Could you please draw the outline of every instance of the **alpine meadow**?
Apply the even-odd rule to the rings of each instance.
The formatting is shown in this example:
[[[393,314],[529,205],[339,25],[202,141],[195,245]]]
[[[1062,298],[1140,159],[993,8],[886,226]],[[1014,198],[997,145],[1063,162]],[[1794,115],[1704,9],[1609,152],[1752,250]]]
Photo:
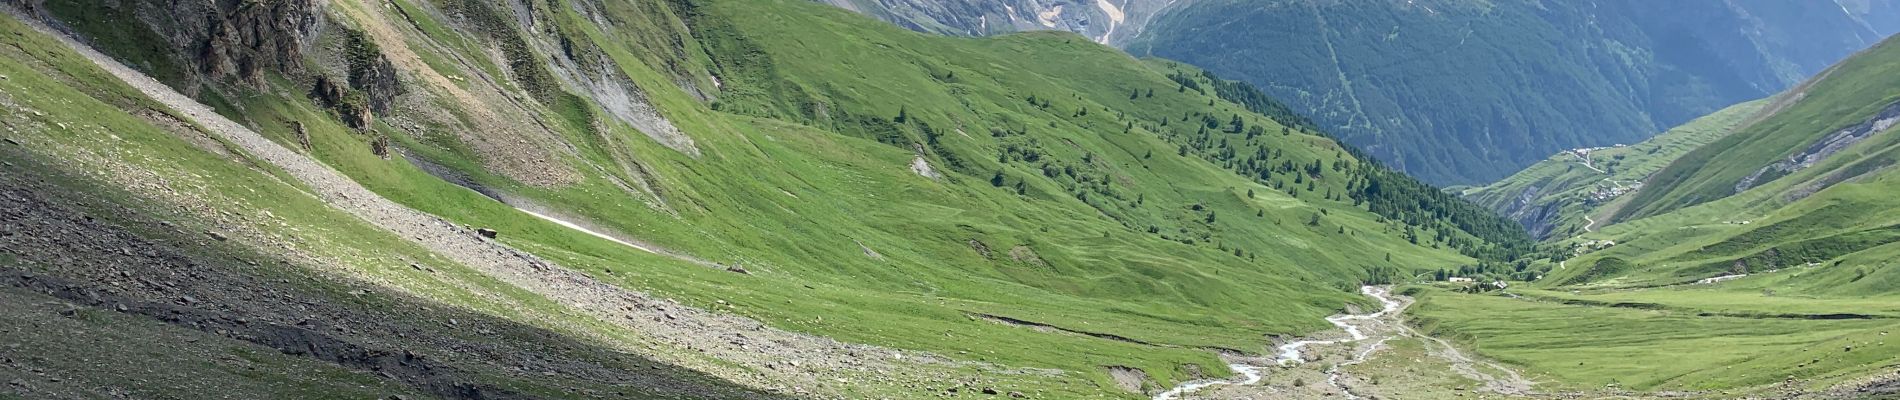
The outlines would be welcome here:
[[[0,0],[0,383],[0,399],[598,399],[1009,399],[1900,398],[1900,293],[1900,173],[1900,44],[1881,39],[1900,25],[1900,2],[1876,0],[1634,2],[1209,0]]]

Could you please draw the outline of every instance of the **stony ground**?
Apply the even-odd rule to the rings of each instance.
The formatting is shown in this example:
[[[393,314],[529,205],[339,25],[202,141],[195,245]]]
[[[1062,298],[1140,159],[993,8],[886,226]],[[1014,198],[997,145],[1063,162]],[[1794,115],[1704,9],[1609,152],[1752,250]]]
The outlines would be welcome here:
[[[215,363],[235,352],[297,356],[271,360],[348,375],[393,394],[418,393],[447,398],[534,398],[539,391],[581,388],[585,397],[643,397],[669,394],[727,398],[774,398],[650,359],[608,350],[549,331],[437,305],[371,285],[312,273],[280,258],[238,250],[223,233],[188,232],[169,222],[138,218],[140,211],[83,199],[29,174],[0,174],[0,245],[7,261],[0,264],[0,288],[16,301],[3,302],[0,329],[14,331],[0,347],[1,367],[22,378],[12,389],[39,398],[121,393],[137,399],[193,392],[189,397],[259,398],[245,394],[252,381],[153,362]],[[7,149],[10,161],[28,163],[15,149]],[[35,319],[49,310],[67,319]],[[107,366],[123,369],[109,375],[92,371]]]
[[[1468,356],[1446,341],[1424,335],[1405,324],[1403,310],[1415,300],[1377,288],[1372,293],[1389,298],[1395,305],[1394,311],[1376,314],[1371,309],[1360,315],[1366,318],[1339,318],[1338,322],[1355,328],[1366,337],[1355,341],[1343,330],[1302,340],[1338,341],[1302,346],[1297,362],[1282,363],[1262,358],[1231,358],[1230,362],[1267,366],[1260,381],[1254,384],[1213,386],[1181,396],[1190,399],[1376,399],[1499,398],[1531,396],[1531,383],[1507,367]]]

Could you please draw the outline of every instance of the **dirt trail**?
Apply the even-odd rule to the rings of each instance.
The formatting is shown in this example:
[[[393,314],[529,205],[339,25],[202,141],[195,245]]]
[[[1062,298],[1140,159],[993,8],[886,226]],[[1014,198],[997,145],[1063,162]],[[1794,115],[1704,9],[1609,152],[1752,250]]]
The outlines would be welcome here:
[[[630,343],[618,342],[619,349],[709,372],[749,386],[816,397],[838,397],[850,392],[844,387],[869,385],[898,386],[905,382],[938,382],[968,378],[970,369],[988,373],[1050,375],[1051,371],[1006,369],[986,364],[953,361],[931,354],[839,342],[833,339],[776,329],[749,318],[703,310],[598,281],[588,276],[480,236],[451,222],[389,201],[322,163],[292,151],[239,124],[171,88],[13,10],[5,11],[60,41],[117,78],[259,160],[270,163],[307,186],[327,204],[506,283],[536,293],[575,311],[641,334]]]
[[[1572,150],[1570,151],[1566,151],[1566,154],[1569,154],[1579,159],[1578,165],[1579,164],[1598,173],[1607,175],[1608,172],[1595,166],[1593,160],[1582,154],[1578,154],[1576,150]]]
[[[621,234],[611,229],[597,227],[584,219],[565,216],[560,212],[524,199],[503,195],[501,202],[520,212],[578,232],[648,253],[672,258],[711,268],[728,269],[727,265],[710,261]]]

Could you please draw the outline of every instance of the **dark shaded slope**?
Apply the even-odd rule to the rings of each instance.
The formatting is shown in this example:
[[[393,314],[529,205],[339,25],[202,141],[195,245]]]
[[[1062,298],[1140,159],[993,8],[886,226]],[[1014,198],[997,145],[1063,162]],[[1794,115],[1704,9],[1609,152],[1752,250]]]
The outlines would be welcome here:
[[[74,385],[8,385],[5,389],[35,398],[123,394],[145,397],[250,395],[260,397],[289,396],[311,398],[348,395],[333,391],[373,382],[387,391],[376,396],[417,393],[454,399],[599,398],[780,398],[742,389],[723,380],[589,343],[563,334],[446,306],[362,282],[305,269],[298,263],[245,249],[224,240],[220,232],[184,232],[171,222],[119,201],[124,193],[91,194],[83,180],[39,161],[11,144],[0,148],[11,172],[0,174],[0,251],[0,283],[13,296],[41,296],[39,301],[2,303],[10,312],[53,300],[91,318],[128,321],[119,326],[86,328],[69,334],[118,345],[117,334],[163,333],[178,328],[202,333],[184,342],[159,343],[131,355],[88,346],[36,347],[30,356],[11,346],[0,355],[45,361],[28,364],[5,363],[0,369],[29,368],[82,383]],[[246,373],[228,375],[220,368],[195,366],[231,364],[234,359],[273,360],[272,352],[354,372],[325,371],[326,376],[277,377],[301,381],[304,393],[289,387],[268,390],[272,378]],[[60,357],[130,364],[106,371],[49,361]],[[28,345],[49,344],[31,335],[7,335]],[[178,368],[151,368],[148,359],[169,360]],[[34,329],[22,324],[1,329]]]

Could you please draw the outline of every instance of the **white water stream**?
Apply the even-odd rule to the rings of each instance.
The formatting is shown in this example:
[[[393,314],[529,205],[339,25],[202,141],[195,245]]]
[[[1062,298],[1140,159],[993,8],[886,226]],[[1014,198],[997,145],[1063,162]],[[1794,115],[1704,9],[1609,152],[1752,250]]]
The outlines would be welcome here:
[[[1325,345],[1355,342],[1369,338],[1357,326],[1348,322],[1355,321],[1366,321],[1380,318],[1399,309],[1402,303],[1389,297],[1389,289],[1383,287],[1365,286],[1360,289],[1363,294],[1376,298],[1383,304],[1382,309],[1374,313],[1337,315],[1326,318],[1328,322],[1345,331],[1350,338],[1327,340],[1303,340],[1287,343],[1278,347],[1279,352],[1274,361],[1276,365],[1285,366],[1302,362],[1302,349],[1314,345]],[[1186,382],[1155,396],[1153,400],[1172,400],[1179,396],[1212,386],[1223,385],[1251,385],[1259,382],[1264,377],[1264,370],[1268,367],[1242,364],[1230,364],[1229,368],[1241,376],[1236,379],[1204,380]],[[1329,381],[1336,375],[1329,372]],[[1362,359],[1367,355],[1363,354],[1359,357]]]

